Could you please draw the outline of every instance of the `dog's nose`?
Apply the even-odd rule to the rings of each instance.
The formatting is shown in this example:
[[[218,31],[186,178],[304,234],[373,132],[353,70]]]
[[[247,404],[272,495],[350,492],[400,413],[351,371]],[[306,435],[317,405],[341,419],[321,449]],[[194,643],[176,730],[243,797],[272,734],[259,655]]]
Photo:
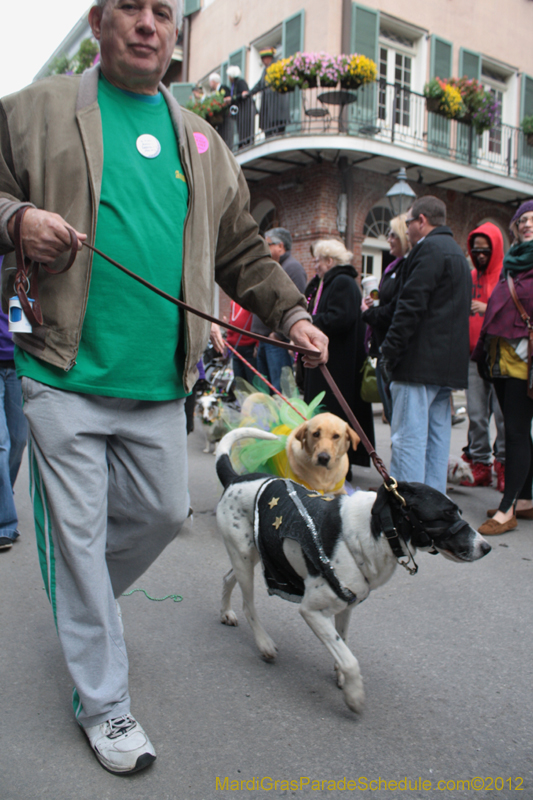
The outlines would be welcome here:
[[[331,459],[330,455],[324,452],[323,453],[319,453],[317,457],[318,464],[322,466],[326,466],[330,463],[329,462]]]
[[[481,549],[483,556],[489,553],[492,549],[490,545],[484,539],[481,544]]]

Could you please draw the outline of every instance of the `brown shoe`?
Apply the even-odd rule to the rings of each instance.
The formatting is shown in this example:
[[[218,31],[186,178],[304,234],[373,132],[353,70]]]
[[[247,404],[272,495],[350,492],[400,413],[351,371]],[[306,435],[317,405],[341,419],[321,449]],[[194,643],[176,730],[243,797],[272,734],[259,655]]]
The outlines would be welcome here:
[[[516,528],[517,526],[517,520],[514,515],[511,519],[503,523],[499,523],[493,519],[486,520],[477,530],[483,535],[499,535]]]
[[[518,510],[514,513],[517,519],[524,519],[533,520],[533,508],[527,508],[529,509]],[[498,509],[487,509],[487,515],[490,519],[495,515]]]

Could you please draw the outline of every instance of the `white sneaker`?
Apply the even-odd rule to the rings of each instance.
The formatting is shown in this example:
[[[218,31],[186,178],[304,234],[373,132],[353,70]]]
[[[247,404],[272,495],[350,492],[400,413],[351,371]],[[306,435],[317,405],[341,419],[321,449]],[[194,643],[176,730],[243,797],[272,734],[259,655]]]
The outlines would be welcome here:
[[[142,727],[130,714],[105,721],[101,724],[84,729],[92,748],[103,767],[113,774],[130,774],[148,767],[156,758],[155,750]]]

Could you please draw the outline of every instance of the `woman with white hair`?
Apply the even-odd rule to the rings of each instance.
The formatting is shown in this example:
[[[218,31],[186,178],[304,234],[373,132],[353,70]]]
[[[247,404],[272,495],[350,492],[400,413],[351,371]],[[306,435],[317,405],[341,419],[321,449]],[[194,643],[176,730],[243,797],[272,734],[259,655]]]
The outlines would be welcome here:
[[[323,239],[315,243],[311,249],[314,256],[316,275],[307,287],[308,309],[313,318],[313,323],[329,337],[329,355],[328,368],[347,402],[372,443],[374,442],[374,430],[371,404],[363,401],[360,394],[362,376],[361,369],[365,360],[364,338],[365,328],[361,314],[361,293],[356,282],[357,272],[351,264],[354,255],[339,240]],[[306,368],[304,372],[304,400],[309,403],[321,390],[326,392],[322,405],[329,411],[347,421],[346,416],[320,371]],[[369,467],[370,461],[365,449],[361,445],[356,452],[350,451],[350,463]]]
[[[226,109],[221,122],[214,126],[217,132],[230,147],[233,143],[231,139],[231,135],[233,131],[233,125],[227,113],[227,107],[231,101],[230,97],[231,93],[230,87],[221,83],[221,77],[219,73],[214,72],[209,75],[209,84],[210,94],[218,94],[223,98],[226,105]]]
[[[238,147],[242,147],[247,146],[253,143],[254,119],[256,112],[255,104],[250,96],[248,84],[241,75],[241,71],[239,67],[233,65],[228,67],[226,73],[230,83],[230,98],[225,98],[230,106],[230,115],[235,108],[237,113],[235,115],[239,140]]]

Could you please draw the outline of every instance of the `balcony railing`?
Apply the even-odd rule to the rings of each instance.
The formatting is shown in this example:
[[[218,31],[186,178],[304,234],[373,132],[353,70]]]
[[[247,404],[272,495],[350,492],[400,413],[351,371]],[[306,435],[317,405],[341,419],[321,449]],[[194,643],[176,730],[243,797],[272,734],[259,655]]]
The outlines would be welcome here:
[[[218,130],[231,148],[238,152],[274,138],[308,135],[333,136],[341,135],[369,139],[402,147],[408,150],[422,152],[501,175],[516,178],[533,183],[533,147],[528,146],[526,137],[520,129],[502,124],[478,136],[471,126],[427,112],[425,97],[400,86],[377,82],[352,91],[322,88],[298,90],[283,95],[267,90],[232,107]]]

